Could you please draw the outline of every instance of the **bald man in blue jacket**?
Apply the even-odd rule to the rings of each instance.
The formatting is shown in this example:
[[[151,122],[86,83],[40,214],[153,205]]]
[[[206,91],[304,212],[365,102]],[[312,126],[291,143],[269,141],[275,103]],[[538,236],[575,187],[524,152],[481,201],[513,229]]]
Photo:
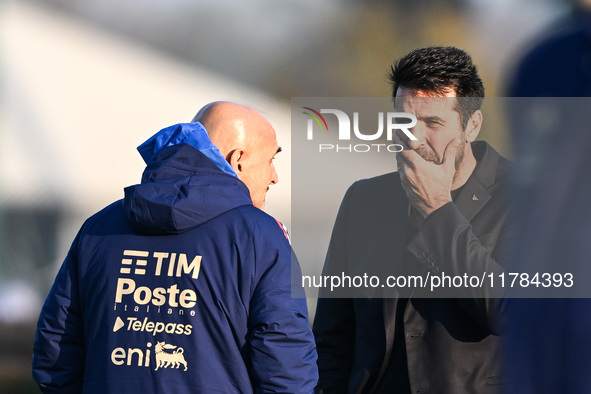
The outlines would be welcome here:
[[[277,221],[263,211],[268,187],[278,181],[272,158],[280,151],[273,128],[258,111],[234,103],[218,102],[203,107],[192,123],[175,125],[160,131],[138,148],[147,165],[140,184],[126,188],[124,199],[115,202],[87,220],[76,237],[47,298],[39,319],[34,348],[33,375],[43,392],[70,393],[272,393],[311,393],[317,381],[316,350],[308,319],[306,301],[300,289],[291,286],[293,275],[297,282],[300,271],[283,228]]]

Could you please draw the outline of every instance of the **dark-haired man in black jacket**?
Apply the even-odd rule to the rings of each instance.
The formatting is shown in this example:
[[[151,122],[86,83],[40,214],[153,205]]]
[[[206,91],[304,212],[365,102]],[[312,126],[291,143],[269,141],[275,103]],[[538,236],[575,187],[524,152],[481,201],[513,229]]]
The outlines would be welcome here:
[[[502,273],[502,252],[509,239],[509,208],[502,189],[507,182],[508,162],[485,142],[475,142],[482,124],[481,106],[484,95],[484,87],[470,56],[464,51],[451,47],[432,47],[415,50],[397,62],[390,73],[397,110],[416,115],[417,123],[412,132],[416,140],[408,139],[401,132],[393,139],[405,149],[396,156],[400,171],[355,183],[346,193],[336,220],[324,268],[324,275],[379,273],[392,277],[421,278],[429,284],[429,278],[446,276],[457,279],[495,277]],[[496,393],[502,388],[503,378],[500,353],[501,318],[506,304],[488,284],[481,287],[464,279],[463,285],[433,292],[429,287],[390,286],[377,289],[365,289],[331,298],[321,291],[314,325],[319,357],[320,382],[316,390],[320,393]]]

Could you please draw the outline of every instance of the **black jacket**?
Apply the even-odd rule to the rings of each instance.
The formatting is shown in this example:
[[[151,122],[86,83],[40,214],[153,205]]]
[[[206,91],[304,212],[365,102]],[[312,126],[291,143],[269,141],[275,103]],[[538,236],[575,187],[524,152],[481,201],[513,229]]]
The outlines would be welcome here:
[[[422,275],[473,275],[479,278],[496,278],[504,271],[499,260],[512,235],[509,229],[510,208],[505,195],[509,162],[485,142],[475,142],[472,147],[478,163],[473,173],[453,200],[430,215],[412,240],[405,240],[408,216],[408,202],[397,172],[357,182],[350,187],[339,210],[326,259],[323,275],[378,275],[383,281],[386,275],[401,275],[400,267],[406,253],[411,252]],[[506,305],[496,282],[496,287],[459,288],[453,297],[439,298],[428,288],[414,289],[403,315],[406,350],[411,391],[435,393],[496,393],[503,386],[500,349],[501,320]],[[316,390],[320,393],[373,393],[380,382],[390,359],[395,331],[396,306],[400,294],[398,289],[386,287],[360,288],[348,293],[337,294],[340,298],[325,298],[329,293],[321,291],[314,323],[319,359],[320,382]]]

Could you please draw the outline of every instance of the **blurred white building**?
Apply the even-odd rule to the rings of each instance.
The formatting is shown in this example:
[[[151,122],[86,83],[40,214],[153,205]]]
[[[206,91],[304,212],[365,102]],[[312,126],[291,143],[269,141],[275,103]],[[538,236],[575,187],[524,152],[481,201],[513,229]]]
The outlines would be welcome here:
[[[135,148],[157,131],[172,124],[190,121],[199,108],[209,102],[219,100],[235,101],[255,107],[265,114],[277,130],[279,143],[285,149],[276,160],[280,181],[268,194],[268,212],[280,220],[289,223],[290,186],[290,117],[288,104],[194,65],[183,64],[164,54],[90,26],[65,15],[23,2],[6,1],[0,9],[0,71],[2,91],[0,106],[0,266],[0,321],[35,319],[41,302],[78,229],[86,218],[113,201],[123,197],[123,187],[139,182],[145,164]]]

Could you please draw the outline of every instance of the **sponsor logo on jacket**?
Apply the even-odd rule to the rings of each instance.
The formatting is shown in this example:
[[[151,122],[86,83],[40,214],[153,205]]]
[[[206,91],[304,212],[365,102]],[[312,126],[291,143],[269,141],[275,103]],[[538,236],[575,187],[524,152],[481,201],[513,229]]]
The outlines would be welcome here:
[[[115,297],[115,305],[132,303],[136,305],[152,305],[156,307],[191,308],[196,305],[197,295],[192,288],[181,289],[175,284],[168,286],[160,286],[138,285],[136,277],[148,275],[158,277],[166,276],[179,278],[183,276],[190,275],[192,279],[198,279],[201,266],[202,256],[196,255],[191,261],[185,253],[154,252],[134,250],[124,250],[121,262],[120,274],[126,275],[118,278]]]
[[[157,341],[154,350],[155,365],[154,370],[156,371],[163,368],[173,368],[178,369],[183,366],[182,371],[187,371],[187,362],[184,356],[184,349],[175,345],[169,344],[163,341]],[[151,351],[152,343],[147,343],[146,349],[116,347],[111,354],[111,362],[115,365],[120,366],[125,365],[129,366],[150,367],[151,363]]]

